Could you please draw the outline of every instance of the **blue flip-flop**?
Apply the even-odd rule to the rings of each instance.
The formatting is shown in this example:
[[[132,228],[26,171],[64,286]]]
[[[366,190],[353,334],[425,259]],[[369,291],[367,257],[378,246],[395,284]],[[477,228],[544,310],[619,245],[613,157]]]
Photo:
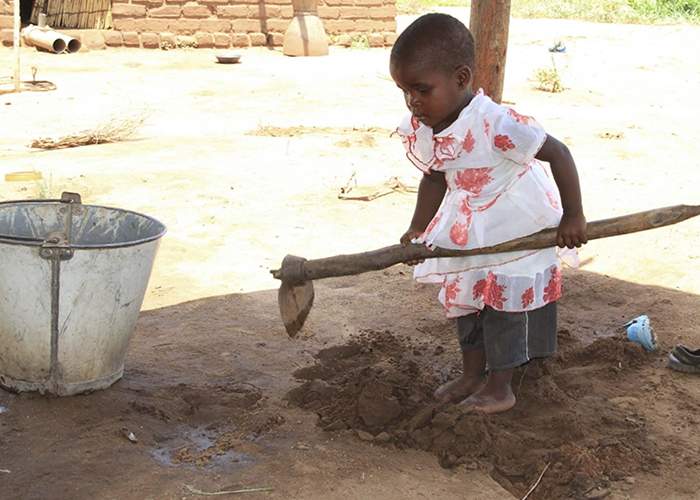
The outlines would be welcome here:
[[[562,53],[566,52],[566,46],[560,41],[558,41],[555,45],[549,48],[549,52],[556,53]]]

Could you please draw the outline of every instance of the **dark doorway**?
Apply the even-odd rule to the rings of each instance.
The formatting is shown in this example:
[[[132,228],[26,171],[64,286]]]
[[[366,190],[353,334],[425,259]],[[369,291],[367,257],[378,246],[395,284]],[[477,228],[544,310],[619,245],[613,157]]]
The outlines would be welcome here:
[[[32,13],[35,1],[33,0],[20,0],[20,15],[22,24],[28,24],[32,16]]]

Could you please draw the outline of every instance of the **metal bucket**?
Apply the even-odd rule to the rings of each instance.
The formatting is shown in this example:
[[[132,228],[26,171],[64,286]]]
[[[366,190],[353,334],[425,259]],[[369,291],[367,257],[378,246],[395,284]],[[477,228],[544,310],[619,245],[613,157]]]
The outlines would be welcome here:
[[[43,200],[0,203],[0,386],[15,391],[35,391],[69,395],[108,387],[122,376],[127,347],[139,314],[160,240],[166,230],[164,225],[152,218],[130,211],[82,204],[78,194],[64,193],[61,200]]]

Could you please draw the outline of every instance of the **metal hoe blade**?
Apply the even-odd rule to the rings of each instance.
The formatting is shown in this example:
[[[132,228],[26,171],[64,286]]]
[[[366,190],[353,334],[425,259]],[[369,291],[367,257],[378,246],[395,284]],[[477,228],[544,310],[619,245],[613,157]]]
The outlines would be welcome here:
[[[278,292],[278,302],[282,319],[286,330],[289,336],[294,338],[303,326],[306,319],[313,304],[314,298],[314,289],[312,281],[307,281],[300,285],[295,286],[283,281]]]

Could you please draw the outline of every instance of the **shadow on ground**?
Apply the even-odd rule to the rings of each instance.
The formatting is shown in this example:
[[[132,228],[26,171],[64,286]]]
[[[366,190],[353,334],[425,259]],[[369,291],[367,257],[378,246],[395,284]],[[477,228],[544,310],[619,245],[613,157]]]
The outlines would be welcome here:
[[[410,498],[437,492],[441,498],[458,498],[473,489],[475,498],[504,498],[496,483],[479,482],[483,471],[511,493],[521,496],[548,463],[550,467],[533,498],[578,497],[607,491],[623,497],[652,498],[644,484],[661,480],[675,498],[694,498],[682,478],[698,474],[700,439],[693,430],[700,420],[700,386],[694,378],[665,369],[665,353],[676,343],[700,344],[700,297],[677,291],[630,283],[582,271],[568,272],[560,312],[560,355],[545,363],[533,363],[517,375],[519,403],[511,414],[486,418],[461,415],[456,409],[431,407],[430,393],[435,386],[458,372],[458,356],[452,325],[435,305],[435,289],[413,283],[405,269],[396,268],[380,273],[318,282],[316,303],[300,339],[288,340],[278,317],[275,290],[208,298],[142,313],[129,353],[124,378],[108,390],[66,399],[0,392],[0,448],[0,496],[4,498],[178,498],[194,496],[185,485],[208,491],[246,487],[274,487],[274,492],[256,494],[273,498]],[[622,339],[621,324],[642,313],[649,314],[660,340],[660,351],[648,354]],[[126,436],[131,431],[139,442],[131,443]]]

